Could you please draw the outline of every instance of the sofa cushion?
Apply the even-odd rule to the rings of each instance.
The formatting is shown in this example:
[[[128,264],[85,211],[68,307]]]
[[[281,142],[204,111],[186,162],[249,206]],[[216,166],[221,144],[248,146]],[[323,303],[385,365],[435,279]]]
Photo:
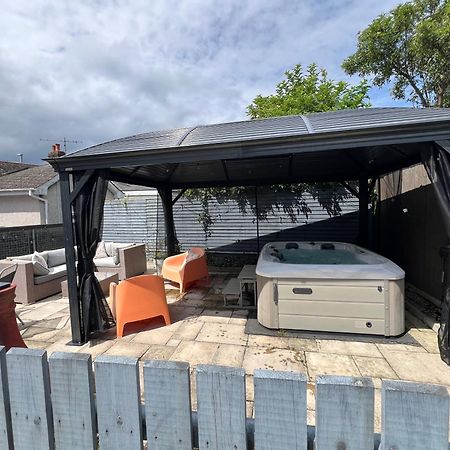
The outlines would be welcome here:
[[[104,258],[109,256],[106,250],[105,243],[104,241],[100,241],[98,244],[94,258]]]
[[[61,265],[64,265],[66,262],[65,254],[65,250],[66,249],[62,248],[61,249],[51,250],[47,251],[47,264],[49,268],[54,267]]]
[[[32,259],[33,254],[29,254],[27,255],[18,256],[10,257],[5,258],[12,261],[16,260],[23,261],[31,261]]]
[[[48,274],[49,272],[49,268],[48,268],[46,259],[43,256],[37,252],[35,252],[32,257],[32,261],[34,274],[36,276],[44,276]]]
[[[120,264],[120,260],[119,251],[120,248],[126,248],[131,246],[134,244],[126,243],[112,243],[112,249],[113,253],[112,255],[114,259],[114,263],[116,264]]]
[[[63,264],[48,269],[49,273],[45,275],[37,276],[34,277],[34,283],[37,284],[42,284],[52,280],[60,278],[64,278],[66,275],[66,268],[65,264]]]
[[[105,258],[95,258],[93,261],[96,267],[112,267],[116,268],[118,266],[114,261],[114,257],[107,257]]]
[[[105,251],[106,249],[107,256],[111,257],[114,256],[113,253],[113,242],[104,242],[105,246]]]

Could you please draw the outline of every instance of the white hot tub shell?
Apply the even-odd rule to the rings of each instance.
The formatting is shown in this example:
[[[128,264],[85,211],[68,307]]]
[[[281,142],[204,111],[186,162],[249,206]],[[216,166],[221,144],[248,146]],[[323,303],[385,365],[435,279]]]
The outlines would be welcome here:
[[[258,298],[258,320],[263,326],[273,329],[282,329],[358,333],[391,336],[397,336],[405,332],[404,317],[404,271],[393,262],[382,256],[352,244],[329,242],[272,242],[264,246],[259,257],[256,269]]]

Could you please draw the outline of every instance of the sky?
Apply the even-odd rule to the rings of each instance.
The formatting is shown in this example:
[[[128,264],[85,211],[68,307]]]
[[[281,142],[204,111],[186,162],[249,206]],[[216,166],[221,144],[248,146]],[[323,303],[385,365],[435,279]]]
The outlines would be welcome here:
[[[327,69],[331,78],[357,82],[359,78],[346,76],[340,66],[344,58],[353,53],[356,45],[357,32],[365,28],[375,17],[397,5],[399,0],[79,0],[0,0],[2,7],[0,21],[0,160],[18,161],[17,153],[22,153],[24,162],[38,163],[46,157],[52,143],[61,142],[63,138],[80,142],[67,144],[68,152],[120,137],[155,130],[246,119],[246,108],[257,94],[267,95],[274,92],[277,83],[283,79],[284,72],[299,63],[305,66],[313,62]],[[404,105],[391,99],[388,88],[373,88],[370,95],[373,106]]]

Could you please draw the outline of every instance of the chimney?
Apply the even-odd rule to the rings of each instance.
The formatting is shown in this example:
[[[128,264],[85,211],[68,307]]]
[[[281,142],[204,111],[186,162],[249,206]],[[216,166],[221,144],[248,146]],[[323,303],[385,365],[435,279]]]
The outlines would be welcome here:
[[[54,144],[53,143],[52,148],[48,154],[48,157],[51,158],[57,158],[65,155],[65,152],[61,151],[60,146],[60,144]]]

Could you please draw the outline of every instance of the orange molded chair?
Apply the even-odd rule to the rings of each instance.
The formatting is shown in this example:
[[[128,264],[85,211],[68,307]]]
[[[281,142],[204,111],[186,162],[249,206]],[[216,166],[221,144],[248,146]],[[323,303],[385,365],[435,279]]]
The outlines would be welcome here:
[[[200,279],[208,276],[208,272],[205,253],[204,249],[199,247],[193,247],[187,252],[166,258],[163,263],[162,270],[162,276],[164,278],[177,283],[180,285],[180,292],[184,293],[189,285]]]
[[[122,338],[125,324],[157,317],[162,316],[167,326],[171,323],[166,297],[164,285],[164,281],[160,276],[154,275],[141,275],[121,281],[118,285],[111,283],[110,288],[110,300],[112,312],[116,319],[117,329],[117,336]]]

